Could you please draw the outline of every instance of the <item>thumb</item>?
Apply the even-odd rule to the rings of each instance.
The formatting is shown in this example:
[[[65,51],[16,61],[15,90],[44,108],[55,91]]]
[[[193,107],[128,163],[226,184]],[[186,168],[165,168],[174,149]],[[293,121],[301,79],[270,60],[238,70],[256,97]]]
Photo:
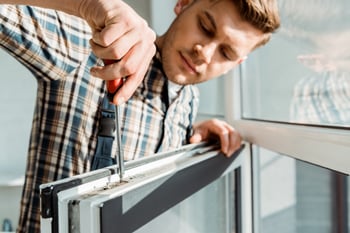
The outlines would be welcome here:
[[[198,143],[202,141],[202,135],[200,133],[196,133],[196,131],[190,138],[190,140],[189,138],[190,143]]]

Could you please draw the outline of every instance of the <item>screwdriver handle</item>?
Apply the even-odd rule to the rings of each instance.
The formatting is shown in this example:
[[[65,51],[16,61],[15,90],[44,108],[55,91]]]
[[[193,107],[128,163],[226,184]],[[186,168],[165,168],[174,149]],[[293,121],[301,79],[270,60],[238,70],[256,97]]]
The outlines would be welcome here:
[[[114,96],[124,83],[124,79],[122,78],[118,78],[120,79],[111,80],[107,81],[107,97],[110,102],[114,102],[113,101]],[[118,61],[114,60],[108,59],[104,59],[103,61],[105,65],[109,65],[114,63]]]

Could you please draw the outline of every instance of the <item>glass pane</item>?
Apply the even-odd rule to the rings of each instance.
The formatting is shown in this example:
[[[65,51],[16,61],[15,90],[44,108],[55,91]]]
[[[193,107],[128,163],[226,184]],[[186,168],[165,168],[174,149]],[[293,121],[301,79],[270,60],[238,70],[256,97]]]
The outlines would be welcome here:
[[[254,189],[255,201],[254,205],[257,210],[255,217],[256,226],[256,232],[261,233],[326,233],[343,232],[342,230],[338,231],[341,222],[347,221],[346,216],[337,214],[338,209],[337,205],[342,205],[339,201],[339,194],[335,192],[340,189],[336,187],[335,177],[342,175],[320,167],[316,166],[260,148],[258,148],[259,153],[253,156],[255,166],[254,173],[255,183],[259,185]]]
[[[350,126],[350,48],[349,44],[350,38],[350,0],[313,0],[307,1],[283,0],[278,2],[280,10],[282,26],[277,33],[273,34],[271,41],[265,46],[254,51],[244,65],[242,78],[243,92],[243,118],[249,118],[288,122],[317,124],[337,126]]]
[[[234,187],[234,172],[231,173],[219,179],[191,196],[151,221],[146,225],[135,232],[140,233],[152,233],[156,232],[177,233],[235,233],[234,200],[235,196]]]
[[[200,118],[204,118],[223,117],[224,115],[224,77],[219,77],[197,85],[200,92],[200,97],[198,113],[198,117]]]

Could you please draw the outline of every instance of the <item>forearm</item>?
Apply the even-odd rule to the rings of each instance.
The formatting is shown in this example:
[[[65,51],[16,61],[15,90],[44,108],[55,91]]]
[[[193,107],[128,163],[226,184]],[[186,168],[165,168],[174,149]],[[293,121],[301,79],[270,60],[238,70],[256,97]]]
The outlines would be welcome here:
[[[29,11],[27,6],[21,5],[0,5],[0,46],[13,57],[24,65],[37,77],[46,78],[47,80],[55,80],[65,76],[80,65],[81,61],[86,60],[91,53],[91,49],[88,42],[91,37],[90,29],[84,21],[72,16],[51,10],[44,10],[33,6]],[[48,22],[66,22],[63,24],[47,27]],[[24,28],[27,30],[19,30],[19,28]],[[78,40],[70,39],[72,38],[79,38]]]

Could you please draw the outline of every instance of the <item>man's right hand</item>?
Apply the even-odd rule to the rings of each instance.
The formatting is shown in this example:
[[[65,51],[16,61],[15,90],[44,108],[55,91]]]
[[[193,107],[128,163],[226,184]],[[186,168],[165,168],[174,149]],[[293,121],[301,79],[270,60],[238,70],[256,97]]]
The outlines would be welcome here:
[[[122,87],[114,97],[113,102],[116,104],[120,104],[129,99],[139,85],[142,81],[148,69],[151,60],[155,53],[156,49],[154,42],[156,38],[155,32],[150,28],[145,20],[135,12],[132,8],[122,1],[118,0],[83,0],[80,5],[79,10],[79,16],[86,20],[92,29],[93,36],[90,44],[95,55],[101,59],[110,60],[115,60],[115,63],[105,66],[97,66],[92,68],[91,72],[93,76],[106,80],[112,80],[127,77]]]
[[[83,18],[90,26],[92,30],[92,34],[91,47],[96,56],[104,60],[115,60],[115,63],[105,66],[96,66],[91,69],[92,75],[105,80],[113,80],[125,77],[127,78],[123,85],[116,94],[113,101],[116,104],[120,104],[130,98],[131,96],[142,81],[156,50],[155,44],[156,34],[148,25],[146,21],[140,16],[128,5],[121,0],[0,0],[0,4],[6,4],[29,5],[43,7],[61,11]]]

